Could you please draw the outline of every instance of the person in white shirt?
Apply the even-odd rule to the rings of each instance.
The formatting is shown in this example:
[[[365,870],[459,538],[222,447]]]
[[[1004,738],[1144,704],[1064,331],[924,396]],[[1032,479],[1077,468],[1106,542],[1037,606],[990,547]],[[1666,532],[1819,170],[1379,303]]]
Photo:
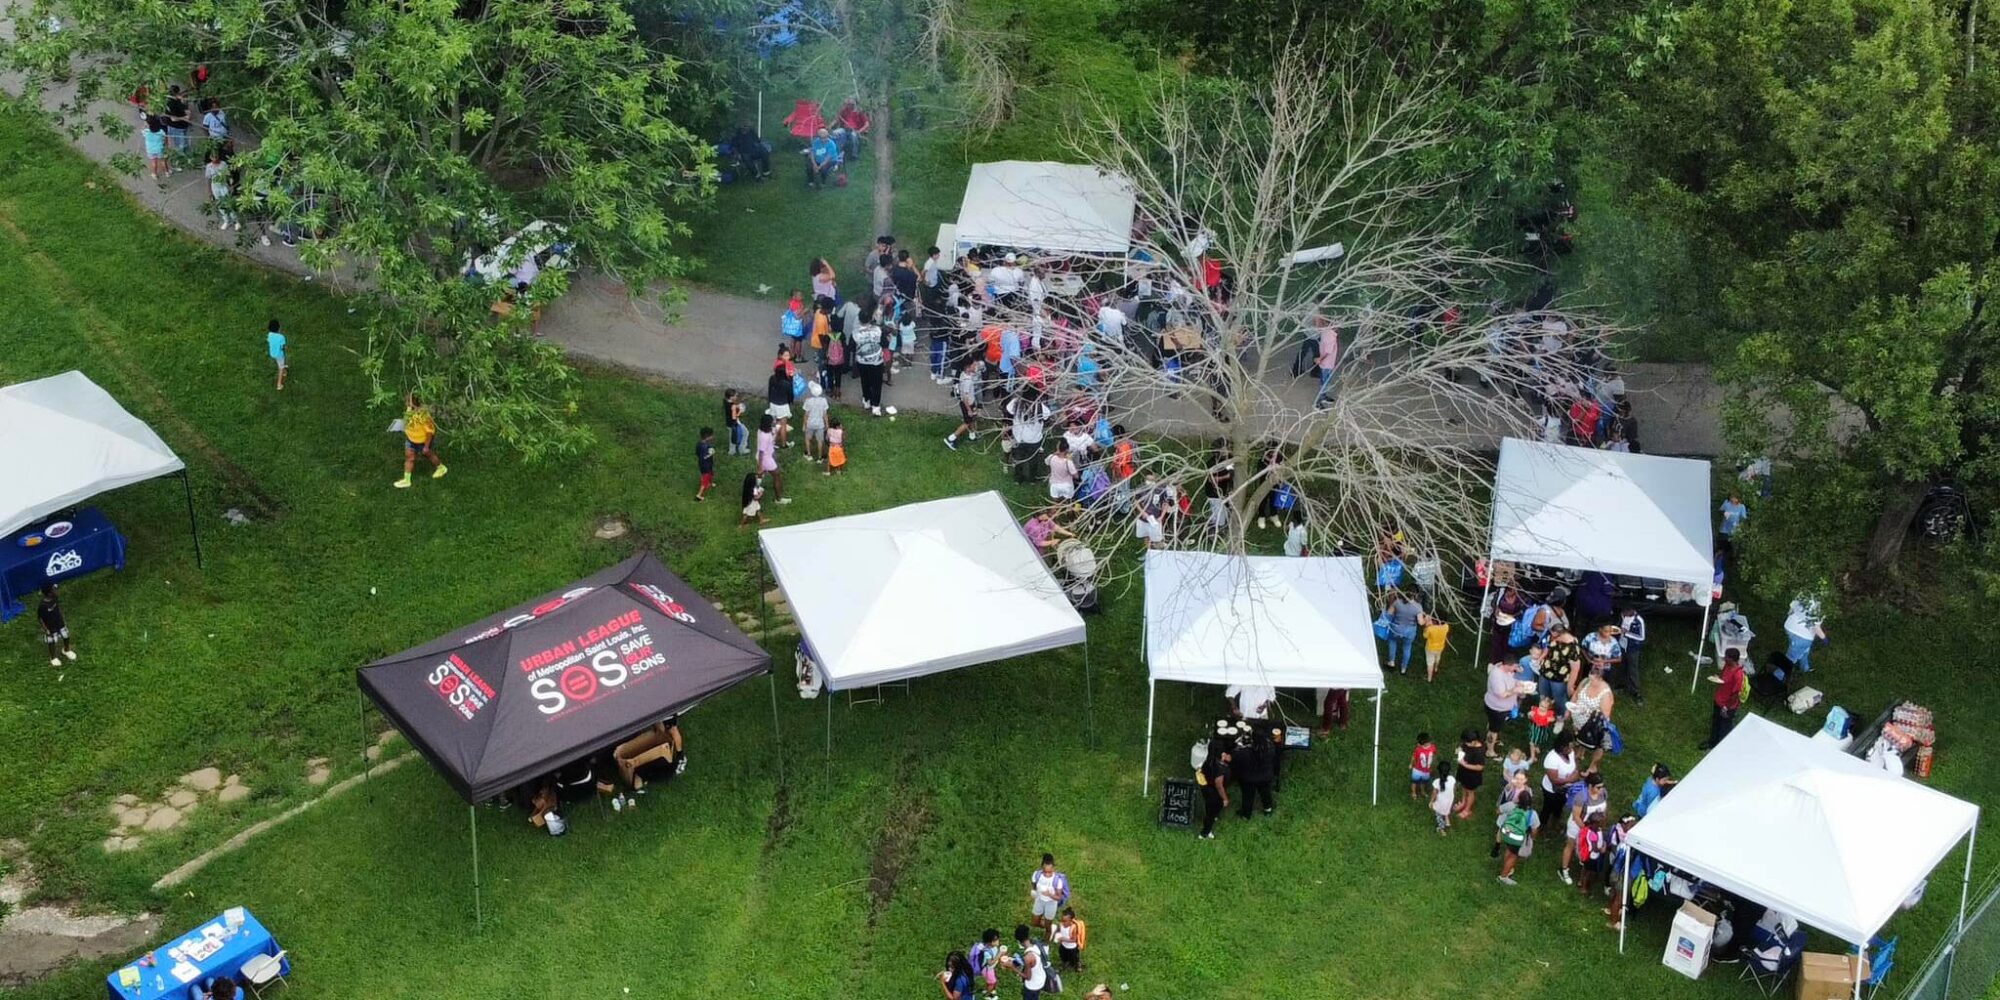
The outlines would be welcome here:
[[[1300,557],[1304,555],[1307,547],[1307,527],[1302,513],[1296,506],[1293,511],[1283,544],[1284,554],[1289,557]]]
[[[1262,685],[1236,685],[1228,688],[1224,694],[1231,702],[1236,711],[1242,718],[1250,720],[1262,720],[1267,718],[1271,707],[1275,704],[1277,693],[1274,687]]]
[[[1031,308],[1037,311],[1041,309],[1047,295],[1047,286],[1041,269],[1038,265],[1028,275],[1026,283],[1026,294]]]
[[[1109,341],[1122,343],[1124,327],[1129,317],[1115,307],[1107,303],[1098,310],[1097,327],[1100,334]]]
[[[1636,704],[1643,706],[1646,702],[1641,691],[1640,676],[1641,657],[1646,643],[1646,622],[1638,607],[1626,608],[1620,620],[1620,627],[1624,648],[1623,662],[1616,674],[1618,687],[1630,693]]]
[[[1815,641],[1826,641],[1827,634],[1823,626],[1823,613],[1818,599],[1803,596],[1792,600],[1784,626],[1789,642],[1787,657],[1800,672],[1812,672],[1809,657]]]
[[[1072,454],[1069,441],[1066,437],[1057,441],[1057,450],[1046,459],[1049,477],[1048,494],[1050,500],[1060,502],[1074,499],[1077,481],[1081,470]]]
[[[989,269],[986,278],[986,287],[989,296],[996,300],[1004,300],[1020,291],[1024,273],[1016,266],[1017,257],[1009,253],[1002,264]]]

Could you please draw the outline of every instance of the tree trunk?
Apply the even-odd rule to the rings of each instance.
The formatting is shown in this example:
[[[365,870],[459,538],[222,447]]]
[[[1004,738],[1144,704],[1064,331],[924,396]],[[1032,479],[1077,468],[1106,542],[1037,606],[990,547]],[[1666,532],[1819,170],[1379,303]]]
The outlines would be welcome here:
[[[873,130],[875,165],[873,188],[873,227],[871,235],[893,234],[893,180],[894,150],[892,138],[894,78],[884,88],[880,109]],[[926,241],[903,239],[900,245],[919,246]]]
[[[1884,571],[1892,568],[1899,558],[1915,517],[1928,490],[1925,483],[1900,482],[1891,487],[1876,525],[1871,535],[1866,553],[1865,568],[1871,576],[1878,576]]]

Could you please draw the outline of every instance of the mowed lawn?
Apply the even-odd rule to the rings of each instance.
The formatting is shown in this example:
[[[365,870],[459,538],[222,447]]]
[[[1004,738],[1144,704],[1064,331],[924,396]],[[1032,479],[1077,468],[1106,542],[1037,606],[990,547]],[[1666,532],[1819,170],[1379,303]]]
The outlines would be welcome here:
[[[877,706],[834,705],[829,758],[826,708],[777,685],[782,747],[773,747],[769,690],[760,680],[703,706],[686,720],[692,768],[634,814],[578,809],[563,840],[529,830],[517,812],[478,809],[486,923],[474,924],[467,808],[420,760],[306,813],[167,894],[150,893],[153,879],[250,822],[308,798],[304,762],[324,755],[346,776],[382,722],[359,715],[353,668],[648,547],[730,610],[755,610],[759,581],[753,533],[738,530],[730,495],[745,463],[725,459],[719,502],[691,503],[693,431],[715,415],[715,396],[593,373],[584,413],[600,439],[589,455],[536,467],[441,440],[452,474],[392,491],[399,453],[384,412],[364,409],[353,317],[317,289],[257,271],[161,227],[49,133],[0,114],[0,377],[10,382],[81,367],[159,429],[193,466],[208,565],[196,569],[176,484],[135,485],[99,501],[130,539],[129,566],[65,588],[82,661],[58,672],[47,665],[31,618],[0,627],[0,837],[24,839],[49,895],[112,909],[152,909],[177,931],[237,903],[250,906],[293,952],[296,997],[926,997],[944,951],[1025,918],[1026,874],[1044,849],[1061,858],[1091,930],[1091,971],[1138,998],[1684,996],[1752,996],[1732,981],[1692,986],[1657,964],[1669,913],[1646,909],[1622,958],[1596,907],[1556,881],[1549,856],[1528,860],[1518,889],[1494,883],[1487,817],[1440,840],[1401,777],[1413,734],[1476,725],[1481,677],[1461,644],[1438,683],[1392,678],[1383,723],[1382,804],[1368,806],[1367,702],[1357,702],[1357,725],[1290,763],[1276,818],[1224,823],[1214,843],[1154,824],[1157,800],[1139,797],[1146,700],[1137,589],[1112,592],[1090,626],[1096,742],[1092,746],[1081,649],[928,678]],[[1934,616],[1885,613],[1844,618],[1813,682],[1866,717],[1894,694],[1934,705],[1944,737],[1935,785],[1989,803],[2000,782],[1977,754],[1999,700],[1982,672],[1994,631],[1944,606]],[[1002,485],[992,452],[945,452],[942,421],[906,417],[894,424],[854,421],[851,475],[828,481],[797,462],[780,524]],[[1707,691],[1687,693],[1692,625],[1658,622],[1651,704],[1620,711],[1630,748],[1609,766],[1614,802],[1628,802],[1653,759],[1687,770],[1705,729]],[[114,795],[159,796],[179,774],[208,764],[241,774],[259,793],[239,807],[203,806],[186,829],[126,855],[101,852]],[[1177,773],[1198,723],[1221,707],[1217,689],[1162,686],[1155,776]],[[1893,922],[1913,966],[1950,919],[1961,856],[1952,856],[1923,906]],[[114,962],[95,962],[8,995],[35,1000],[98,995]],[[293,380],[274,393],[259,333],[274,314],[292,330]],[[606,513],[631,519],[634,535],[605,543],[590,533]],[[222,523],[229,506],[254,516],[244,528]],[[1752,609],[1765,634],[1778,631],[1771,608]]]

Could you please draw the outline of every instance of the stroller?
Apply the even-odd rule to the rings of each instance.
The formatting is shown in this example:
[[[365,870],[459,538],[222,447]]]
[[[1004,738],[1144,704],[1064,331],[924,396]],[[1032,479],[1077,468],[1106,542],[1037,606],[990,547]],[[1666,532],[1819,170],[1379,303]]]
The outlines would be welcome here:
[[[1073,607],[1080,612],[1092,612],[1098,608],[1099,591],[1095,581],[1098,565],[1094,552],[1081,539],[1065,539],[1057,546],[1055,554],[1057,577]]]

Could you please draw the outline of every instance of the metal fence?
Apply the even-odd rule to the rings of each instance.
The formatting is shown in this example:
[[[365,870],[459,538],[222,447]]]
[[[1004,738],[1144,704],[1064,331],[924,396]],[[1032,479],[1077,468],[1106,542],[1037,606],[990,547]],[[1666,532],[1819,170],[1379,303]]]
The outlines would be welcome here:
[[[2000,873],[1996,873],[1980,890],[1970,904],[1962,931],[1954,927],[1917,971],[1901,994],[1901,1000],[1985,1000],[2000,996]]]

